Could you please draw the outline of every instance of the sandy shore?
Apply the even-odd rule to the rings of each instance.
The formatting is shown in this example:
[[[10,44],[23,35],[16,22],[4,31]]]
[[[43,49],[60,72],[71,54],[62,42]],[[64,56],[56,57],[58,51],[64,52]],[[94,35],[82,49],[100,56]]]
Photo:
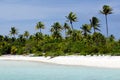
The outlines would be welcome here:
[[[93,57],[89,56],[63,56],[57,57],[50,59],[48,56],[47,58],[43,57],[35,57],[23,56],[19,56],[15,55],[17,56],[7,55],[3,55],[5,56],[1,56],[0,59],[1,60],[17,60],[32,61],[36,61],[50,63],[58,64],[67,65],[72,65],[87,66],[95,67],[110,68],[120,68],[120,56],[111,56],[113,57],[109,56],[91,56]]]

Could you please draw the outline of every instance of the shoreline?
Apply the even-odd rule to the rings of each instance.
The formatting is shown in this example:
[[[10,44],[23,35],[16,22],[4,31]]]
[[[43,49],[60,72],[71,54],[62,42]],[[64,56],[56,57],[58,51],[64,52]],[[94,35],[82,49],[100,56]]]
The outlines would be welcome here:
[[[0,56],[0,60],[8,60],[23,61],[30,61],[41,62],[55,64],[63,65],[78,66],[84,66],[91,67],[106,68],[120,68],[120,56],[61,56],[53,58],[47,57],[32,57],[28,56],[16,55],[2,55],[4,56]]]

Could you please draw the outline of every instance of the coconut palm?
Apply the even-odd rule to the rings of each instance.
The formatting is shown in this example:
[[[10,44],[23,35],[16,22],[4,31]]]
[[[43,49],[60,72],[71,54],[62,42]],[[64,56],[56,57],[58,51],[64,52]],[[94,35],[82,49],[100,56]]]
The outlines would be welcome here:
[[[108,23],[107,16],[108,14],[112,14],[112,10],[114,10],[108,5],[104,5],[102,9],[103,10],[100,10],[101,13],[105,15],[106,22],[106,26],[107,36],[108,38]]]
[[[37,32],[34,37],[34,38],[37,42],[37,43],[41,40],[43,40],[43,35],[39,32]]]
[[[18,40],[20,43],[18,44],[24,44],[25,40],[24,35],[19,34],[21,35],[18,36]]]
[[[81,29],[82,29],[84,36],[87,36],[88,33],[90,33],[91,26],[89,24],[86,24],[82,25]]]
[[[82,31],[78,30],[73,30],[72,34],[72,38],[74,41],[79,40],[82,38]]]
[[[105,36],[100,33],[96,32],[92,35],[92,39],[96,45],[97,47],[99,43],[101,46],[101,44],[105,45],[106,41],[105,37],[103,37]]]
[[[9,36],[5,36],[4,39],[7,43],[10,39]]]
[[[77,21],[77,17],[75,13],[71,12],[70,12],[68,16],[66,16],[67,20],[70,22],[72,30],[74,29],[73,26],[73,22],[76,22]]]
[[[65,31],[65,35],[66,35],[65,37],[67,37],[67,31],[68,30],[70,29],[69,25],[66,23],[65,22],[63,27]]]
[[[110,35],[109,39],[110,41],[114,41],[115,38],[114,35]]]
[[[70,29],[68,29],[67,34],[68,35],[70,36],[68,37],[72,36],[73,31]]]
[[[2,35],[0,35],[0,40],[1,42],[4,41],[4,36]]]
[[[23,35],[24,35],[24,37],[28,39],[28,38],[30,35],[31,34],[27,31],[25,31]]]
[[[34,35],[30,35],[29,39],[32,41],[33,39],[34,41],[35,36]]]
[[[10,35],[14,35],[13,36],[15,39],[15,35],[19,34],[18,33],[17,29],[15,27],[11,27]]]
[[[61,36],[60,32],[62,29],[62,27],[59,22],[54,23],[51,27],[53,28],[51,28],[52,36],[56,39],[60,38]]]
[[[96,30],[100,31],[99,26],[100,28],[99,19],[96,17],[92,17],[92,19],[90,19],[90,23],[92,28],[94,29],[94,34],[96,31]]]
[[[38,31],[39,29],[41,34],[41,29],[44,29],[45,27],[44,22],[43,24],[40,20],[40,23],[39,21],[35,27]]]

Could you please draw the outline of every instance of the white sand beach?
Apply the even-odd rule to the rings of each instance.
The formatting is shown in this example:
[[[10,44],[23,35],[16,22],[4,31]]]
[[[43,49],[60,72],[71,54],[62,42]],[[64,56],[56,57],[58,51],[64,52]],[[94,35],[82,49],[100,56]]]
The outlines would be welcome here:
[[[35,57],[23,56],[15,55],[17,56],[9,55],[3,55],[5,56],[1,56],[0,59],[1,60],[15,60],[30,61],[35,61],[42,62],[51,63],[58,64],[67,65],[71,65],[86,66],[94,67],[109,68],[120,68],[120,56],[61,56],[53,58],[47,57]]]

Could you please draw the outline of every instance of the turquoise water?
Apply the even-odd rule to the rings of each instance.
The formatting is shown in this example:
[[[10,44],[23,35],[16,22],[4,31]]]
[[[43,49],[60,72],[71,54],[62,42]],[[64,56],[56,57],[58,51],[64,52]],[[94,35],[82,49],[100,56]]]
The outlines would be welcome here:
[[[113,69],[97,68],[88,67],[72,66],[66,66],[50,64],[37,62],[18,61],[0,61],[0,80],[120,80],[120,69]]]

